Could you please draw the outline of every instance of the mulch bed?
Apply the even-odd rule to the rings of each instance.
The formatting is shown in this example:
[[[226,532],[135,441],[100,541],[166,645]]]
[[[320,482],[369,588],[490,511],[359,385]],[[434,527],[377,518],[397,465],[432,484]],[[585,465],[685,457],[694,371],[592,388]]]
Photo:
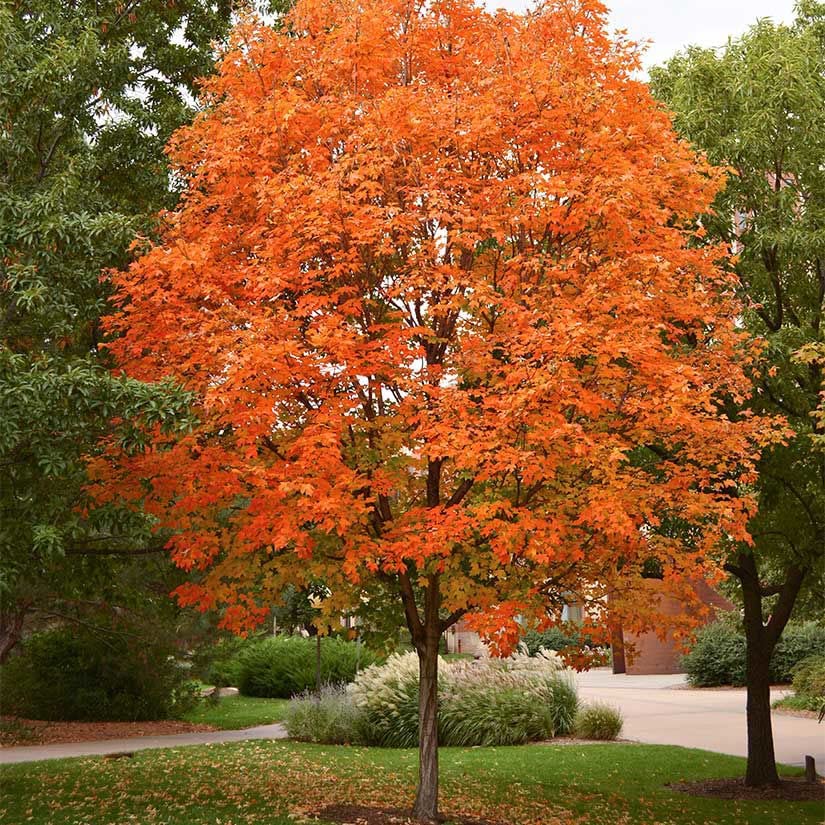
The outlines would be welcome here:
[[[410,811],[398,808],[376,808],[365,806],[343,804],[329,805],[313,814],[323,820],[346,825],[417,825],[416,821],[410,818]],[[452,815],[444,818],[457,825],[507,825],[505,823],[484,819],[478,819]]]
[[[746,800],[825,801],[825,781],[820,777],[816,783],[808,783],[801,778],[783,778],[778,786],[770,786],[763,788],[754,788],[746,786],[742,778],[676,783],[667,785],[670,789],[694,796],[733,800]]]
[[[0,717],[0,747],[40,745],[130,738],[134,737],[215,731],[215,726],[176,721],[124,722],[53,722],[24,719],[5,715]]]

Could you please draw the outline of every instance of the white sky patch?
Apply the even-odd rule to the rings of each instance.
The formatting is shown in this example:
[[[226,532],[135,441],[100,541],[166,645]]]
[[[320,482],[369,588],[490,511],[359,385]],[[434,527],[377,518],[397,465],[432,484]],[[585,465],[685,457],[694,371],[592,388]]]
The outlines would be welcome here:
[[[793,0],[670,0],[609,0],[606,4],[611,11],[610,20],[611,30],[626,29],[631,40],[652,42],[642,60],[646,69],[664,62],[678,51],[690,45],[709,47],[723,46],[729,37],[737,37],[758,19],[768,17],[777,22],[791,23],[793,19]],[[526,0],[485,0],[489,9],[501,8],[521,12],[534,5]]]

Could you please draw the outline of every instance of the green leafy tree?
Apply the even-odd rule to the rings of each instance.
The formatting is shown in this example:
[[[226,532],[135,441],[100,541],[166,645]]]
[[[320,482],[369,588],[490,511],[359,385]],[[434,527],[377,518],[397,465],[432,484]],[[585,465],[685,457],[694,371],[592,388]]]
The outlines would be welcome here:
[[[787,443],[768,449],[761,460],[757,513],[750,526],[755,545],[734,547],[726,566],[740,586],[747,643],[748,785],[777,784],[770,715],[769,672],[772,653],[797,604],[821,615],[825,542],[825,451],[821,448],[825,424],[822,414],[825,273],[825,4],[805,0],[798,4],[794,25],[777,25],[765,19],[721,50],[691,48],[650,73],[654,91],[674,112],[678,130],[706,152],[712,162],[730,167],[729,183],[716,201],[714,213],[703,218],[710,242],[725,241],[738,256],[732,268],[750,308],[742,320],[753,333],[767,340],[765,369],[754,376],[755,389],[750,409],[756,414],[783,414],[794,431]]]
[[[89,506],[83,492],[86,477],[83,459],[103,437],[118,438],[125,447],[139,450],[142,427],[185,427],[187,396],[172,383],[149,385],[114,375],[101,341],[99,319],[108,309],[107,269],[126,265],[134,237],[153,233],[159,210],[173,206],[178,194],[165,165],[164,147],[173,130],[191,118],[198,78],[212,72],[216,42],[224,37],[231,15],[226,0],[72,0],[13,0],[0,6],[0,505],[0,662],[18,641],[25,622],[39,611],[70,616],[81,606],[124,597],[135,577],[128,567],[134,556],[162,549],[146,515]]]

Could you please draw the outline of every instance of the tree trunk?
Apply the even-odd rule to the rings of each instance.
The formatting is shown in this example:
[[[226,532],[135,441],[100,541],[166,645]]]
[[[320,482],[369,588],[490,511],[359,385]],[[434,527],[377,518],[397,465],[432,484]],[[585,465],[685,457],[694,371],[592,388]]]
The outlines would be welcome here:
[[[772,728],[770,698],[770,669],[771,651],[764,640],[747,638],[747,721],[748,753],[745,784],[754,787],[779,784],[779,778],[776,766]]]
[[[316,691],[319,697],[321,696],[322,688],[321,654],[321,636],[319,632],[316,636]]]
[[[15,604],[13,607],[0,609],[0,664],[4,664],[10,653],[20,640],[22,636],[24,622],[30,603]]]
[[[437,629],[425,628],[427,632],[425,637],[417,647],[419,662],[419,784],[413,811],[414,818],[423,823],[435,823],[439,821],[438,812],[438,716],[437,712],[438,694],[438,650],[440,635]]]

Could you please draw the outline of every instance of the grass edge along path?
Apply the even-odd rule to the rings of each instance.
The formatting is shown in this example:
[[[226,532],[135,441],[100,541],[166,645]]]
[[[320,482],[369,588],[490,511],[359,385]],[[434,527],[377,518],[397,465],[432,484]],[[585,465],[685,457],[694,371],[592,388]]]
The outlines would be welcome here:
[[[221,697],[214,701],[205,698],[195,707],[183,716],[183,720],[193,723],[210,725],[220,730],[239,730],[256,726],[272,724],[283,720],[289,700],[260,698],[238,695]]]
[[[0,823],[43,825],[111,825],[134,822],[148,825],[295,825],[329,804],[344,803],[407,808],[413,800],[417,751],[327,746],[255,741],[241,743],[146,751],[122,759],[84,758],[4,766],[0,769]],[[691,797],[665,788],[666,783],[742,775],[744,759],[670,746],[613,743],[577,745],[540,745],[500,748],[442,749],[442,806],[444,814],[462,814],[515,825],[753,825],[813,825],[821,822],[825,810],[821,803],[772,801],[744,802]],[[799,775],[797,769],[784,769],[787,775]]]

